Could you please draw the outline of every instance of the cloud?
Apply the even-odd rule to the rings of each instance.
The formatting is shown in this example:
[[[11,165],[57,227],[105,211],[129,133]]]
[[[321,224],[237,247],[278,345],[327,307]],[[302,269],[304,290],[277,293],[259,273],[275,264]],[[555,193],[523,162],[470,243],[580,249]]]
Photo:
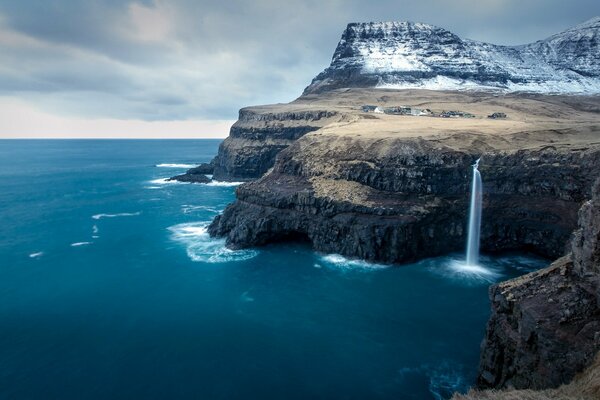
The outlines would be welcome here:
[[[246,105],[290,101],[299,95],[312,78],[327,66],[342,31],[350,21],[407,20],[427,22],[447,28],[464,37],[504,44],[519,44],[539,39],[578,23],[600,13],[600,5],[597,1],[519,0],[457,0],[451,3],[439,0],[404,1],[308,0],[293,2],[262,0],[199,1],[195,0],[24,0],[18,1],[0,0],[0,96],[17,100],[62,117],[158,121],[191,120],[230,120],[236,117],[238,109]]]
[[[60,116],[34,108],[29,103],[9,98],[0,98],[0,121],[2,121],[2,138],[166,138],[221,138],[226,137],[233,120],[208,120],[160,121],[149,121],[134,119],[77,118]]]

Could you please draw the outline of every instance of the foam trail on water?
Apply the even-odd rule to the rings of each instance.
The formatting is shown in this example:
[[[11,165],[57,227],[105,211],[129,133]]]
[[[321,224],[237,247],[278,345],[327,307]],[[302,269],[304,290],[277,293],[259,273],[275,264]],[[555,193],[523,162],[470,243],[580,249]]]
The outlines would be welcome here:
[[[83,246],[91,244],[91,242],[76,242],[69,245],[72,247],[76,247]]]
[[[157,178],[159,179],[154,179],[147,182],[153,185],[169,185],[186,184],[188,184],[184,182],[180,182],[175,180],[169,180],[169,178]],[[149,186],[146,188],[150,188],[154,189],[159,188],[161,187],[155,186]]]
[[[478,159],[473,166],[470,207],[468,233],[468,237],[466,257],[466,262],[467,266],[474,266],[478,265],[479,259],[480,233],[482,200],[482,182],[480,173],[478,169],[480,159]]]
[[[113,218],[120,217],[133,216],[137,216],[141,215],[141,212],[137,211],[139,212],[129,213],[105,214],[103,213],[101,214],[97,214],[92,216],[92,219],[99,220],[103,218]]]
[[[198,185],[216,187],[229,187],[238,186],[244,183],[244,182],[213,181],[206,183],[202,183],[182,182],[174,180],[169,180],[169,178],[159,178],[157,179],[151,180],[147,183],[154,185],[191,185],[189,184]],[[160,188],[157,186],[147,186],[148,189],[153,188],[151,189]]]
[[[386,268],[389,266],[380,264],[370,263],[366,261],[354,259],[350,259],[338,254],[329,254],[323,255],[320,258],[322,264],[342,270],[373,270]],[[319,266],[320,269],[320,264],[314,264]]]
[[[162,164],[157,164],[156,167],[163,168],[185,168],[189,169],[195,167],[195,165],[191,164],[171,163],[160,163]]]
[[[238,186],[244,183],[245,182],[235,182],[217,181],[212,181],[208,183],[201,183],[202,185],[211,186],[218,186],[225,187],[234,186]]]

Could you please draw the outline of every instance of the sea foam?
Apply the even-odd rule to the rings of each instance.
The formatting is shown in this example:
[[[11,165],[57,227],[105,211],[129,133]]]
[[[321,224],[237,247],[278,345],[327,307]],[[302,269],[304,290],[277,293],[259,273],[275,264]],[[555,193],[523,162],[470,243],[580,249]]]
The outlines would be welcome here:
[[[96,220],[99,220],[103,218],[115,218],[119,217],[138,216],[142,214],[139,210],[138,212],[130,213],[125,213],[109,214],[105,214],[105,213],[93,215],[92,218]]]
[[[172,226],[167,229],[171,232],[171,239],[182,244],[186,247],[186,252],[190,259],[197,262],[216,263],[239,261],[246,260],[255,257],[259,252],[255,250],[231,250],[225,247],[225,239],[211,238],[208,233],[207,228],[210,222],[201,222],[185,223]]]
[[[370,263],[366,261],[362,260],[354,259],[350,259],[338,254],[329,254],[320,256],[321,264],[342,270],[356,270],[361,271],[376,270],[383,269],[389,267],[389,266],[381,264]]]
[[[235,182],[217,181],[213,181],[215,180],[211,181],[211,182],[203,184],[204,185],[208,186],[227,187],[238,186],[244,183],[245,182]]]
[[[162,164],[157,164],[156,167],[163,168],[172,168],[189,169],[195,167],[195,165],[191,164],[171,163],[160,163]]]
[[[442,277],[456,281],[466,285],[477,285],[482,284],[486,285],[497,282],[503,275],[502,270],[495,265],[490,265],[486,257],[482,257],[482,262],[478,265],[467,265],[465,258],[449,256],[442,260],[439,258],[428,259],[418,262],[415,266],[426,268],[433,273]]]
[[[89,245],[92,243],[90,242],[76,242],[69,245],[72,247],[77,247]]]
[[[186,205],[181,205],[181,209],[184,214],[188,214],[197,211],[207,211],[213,213],[217,213],[217,214],[223,211],[224,210],[214,207],[207,206],[201,205]]]
[[[187,182],[181,182],[174,180],[168,180],[171,178],[159,178],[151,180],[148,182],[153,185],[170,185],[183,184],[187,184]],[[146,188],[150,188],[155,189],[155,188],[159,188],[161,187],[151,186],[150,187]]]

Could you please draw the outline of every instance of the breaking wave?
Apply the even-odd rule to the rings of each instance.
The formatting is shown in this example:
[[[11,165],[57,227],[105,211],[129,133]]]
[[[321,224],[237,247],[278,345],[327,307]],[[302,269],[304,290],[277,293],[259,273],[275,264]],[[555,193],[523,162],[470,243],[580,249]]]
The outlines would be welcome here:
[[[195,167],[195,165],[191,164],[171,163],[160,163],[162,164],[157,164],[156,167],[163,168],[179,168],[184,169],[182,168],[189,169]]]
[[[320,261],[323,265],[334,268],[342,270],[378,270],[388,268],[389,266],[381,264],[370,263],[366,261],[362,260],[354,259],[349,259],[345,257],[338,254],[329,254],[320,256]],[[320,268],[320,264],[315,264],[314,267]]]
[[[89,245],[92,243],[90,242],[76,242],[69,245],[72,247],[78,247],[82,246]]]
[[[154,179],[147,182],[154,186],[146,186],[147,189],[156,189],[160,188],[164,185],[187,185],[192,184],[197,185],[217,187],[231,187],[240,185],[245,182],[238,182],[216,181],[212,181],[208,183],[204,183],[182,182],[174,180],[169,180],[169,178],[159,178]],[[161,186],[155,186],[160,184]]]
[[[201,205],[188,205],[186,204],[181,206],[181,209],[184,214],[188,214],[197,211],[207,211],[213,213],[217,213],[217,214],[223,211],[223,210],[216,207],[213,207]]]
[[[208,234],[207,229],[210,222],[194,222],[192,223],[185,223],[172,226],[167,229],[171,232],[171,239],[185,245],[187,254],[191,260],[196,262],[217,263],[240,261],[251,259],[257,255],[259,251],[253,250],[233,250],[226,248],[224,239],[213,238]]]
[[[154,179],[147,182],[153,185],[170,185],[183,184],[187,184],[187,183],[174,180],[168,180],[171,178],[157,178],[159,179]],[[155,189],[160,188],[160,186],[150,186],[146,188],[150,188]]]
[[[211,181],[211,182],[203,184],[203,185],[210,186],[216,186],[225,187],[234,186],[238,186],[244,183],[245,182],[235,182],[217,181]]]

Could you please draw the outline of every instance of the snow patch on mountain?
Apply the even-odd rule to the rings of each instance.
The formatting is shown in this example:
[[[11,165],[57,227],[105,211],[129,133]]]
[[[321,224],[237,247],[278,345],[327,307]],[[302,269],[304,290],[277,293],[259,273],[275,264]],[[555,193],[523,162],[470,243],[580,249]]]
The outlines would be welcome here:
[[[407,22],[350,23],[344,32],[335,52],[330,66],[315,78],[304,93],[310,93],[346,87],[420,88],[438,90],[495,90],[508,92],[519,91],[545,93],[600,94],[600,18],[594,18],[568,30],[531,44],[519,46],[502,46],[461,38],[447,30],[427,24]]]

